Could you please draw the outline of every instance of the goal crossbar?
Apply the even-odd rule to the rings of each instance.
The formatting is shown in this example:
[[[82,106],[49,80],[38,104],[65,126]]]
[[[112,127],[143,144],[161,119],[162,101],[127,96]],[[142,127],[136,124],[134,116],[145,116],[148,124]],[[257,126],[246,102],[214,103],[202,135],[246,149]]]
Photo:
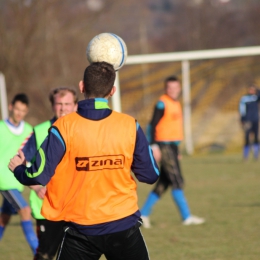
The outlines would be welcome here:
[[[247,56],[260,55],[260,46],[250,46],[252,47],[229,48],[218,49],[204,50],[195,51],[177,52],[162,53],[152,54],[136,55],[132,55],[128,56],[126,61],[126,65],[137,64],[149,63],[168,62],[180,61],[187,60],[191,61],[192,60],[199,60],[210,59],[223,58],[236,57]]]

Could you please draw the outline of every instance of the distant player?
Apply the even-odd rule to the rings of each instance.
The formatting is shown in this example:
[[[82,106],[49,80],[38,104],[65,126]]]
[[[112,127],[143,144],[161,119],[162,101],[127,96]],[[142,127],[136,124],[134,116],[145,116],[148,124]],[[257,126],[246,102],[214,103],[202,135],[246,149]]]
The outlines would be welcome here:
[[[31,210],[22,195],[23,187],[16,179],[13,174],[8,168],[9,161],[13,154],[18,152],[18,150],[25,139],[32,131],[32,127],[23,120],[28,112],[29,100],[25,94],[16,94],[9,106],[10,115],[8,119],[0,121],[0,159],[1,157],[0,166],[0,193],[4,196],[0,219],[0,241],[4,232],[4,231],[10,220],[12,214],[19,214],[21,220],[21,224],[24,235],[34,254],[38,245],[38,240],[33,229],[33,224],[31,220]]]
[[[32,215],[36,220],[37,230],[37,234],[39,241],[39,245],[34,260],[52,260],[57,252],[59,246],[62,239],[64,222],[62,221],[50,221],[44,218],[41,213],[41,209],[46,190],[46,187],[40,185],[31,186],[30,199],[30,204],[32,211]],[[44,140],[48,136],[48,131],[51,126],[57,119],[61,117],[77,110],[77,102],[78,100],[76,92],[74,88],[64,87],[59,87],[51,91],[49,97],[54,115],[52,119],[44,122],[34,127],[33,133],[25,145],[23,149],[22,149],[25,155],[26,160],[30,162],[33,158]]]
[[[144,228],[151,228],[149,217],[153,206],[161,197],[164,192],[170,187],[172,196],[178,208],[184,225],[201,224],[206,221],[203,219],[190,214],[190,210],[183,191],[184,182],[180,167],[178,146],[183,139],[183,128],[182,111],[180,103],[178,100],[181,90],[181,86],[179,80],[174,75],[165,80],[165,94],[161,96],[155,107],[152,119],[148,129],[149,131],[148,137],[156,160],[160,163],[160,177],[155,187],[148,197],[141,210]]]
[[[259,139],[258,135],[259,127],[259,109],[258,105],[260,100],[260,92],[255,85],[250,85],[248,88],[247,94],[241,97],[239,105],[240,120],[241,120],[242,127],[244,131],[244,140],[243,157],[246,161],[247,160],[250,152],[251,145],[250,141],[250,137],[253,136],[253,155],[255,159],[258,159],[259,153]]]
[[[47,185],[47,190],[42,209],[42,215],[51,220],[56,221],[65,220],[67,225],[57,260],[70,260],[75,259],[79,260],[92,259],[98,260],[103,253],[107,259],[140,260],[149,260],[148,252],[142,235],[139,228],[142,223],[138,207],[137,190],[137,185],[131,174],[132,171],[139,181],[151,184],[157,180],[159,172],[150,147],[140,126],[131,116],[113,111],[108,107],[108,100],[116,90],[113,85],[115,80],[115,71],[112,65],[105,62],[95,62],[88,66],[85,71],[83,80],[79,85],[81,93],[84,93],[85,100],[79,102],[77,112],[71,113],[58,119],[49,130],[48,138],[44,141],[36,155],[36,159],[31,168],[27,168],[22,164],[24,157],[22,152],[11,160],[9,165],[18,180],[25,185],[31,185],[36,184]]]

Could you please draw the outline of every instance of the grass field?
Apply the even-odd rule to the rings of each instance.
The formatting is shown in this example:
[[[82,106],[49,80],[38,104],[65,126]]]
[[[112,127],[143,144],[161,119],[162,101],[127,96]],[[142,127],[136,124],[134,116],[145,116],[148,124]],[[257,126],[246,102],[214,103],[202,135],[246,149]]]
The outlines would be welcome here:
[[[186,182],[185,191],[192,213],[201,217],[205,217],[207,221],[204,225],[196,226],[182,226],[180,220],[178,213],[172,201],[169,190],[164,196],[162,200],[155,205],[151,219],[153,229],[142,229],[149,251],[151,260],[171,260],[175,259],[182,260],[260,260],[260,162],[250,161],[245,163],[241,159],[241,155],[222,155],[218,154],[208,156],[186,157],[182,158],[182,168]],[[32,259],[32,255],[28,246],[26,243],[21,230],[18,217],[14,217],[7,229],[5,234],[0,244],[0,259],[9,260],[23,260]],[[139,204],[141,206],[152,187],[144,184],[139,184],[138,190],[139,198]],[[28,188],[24,192],[28,197]]]

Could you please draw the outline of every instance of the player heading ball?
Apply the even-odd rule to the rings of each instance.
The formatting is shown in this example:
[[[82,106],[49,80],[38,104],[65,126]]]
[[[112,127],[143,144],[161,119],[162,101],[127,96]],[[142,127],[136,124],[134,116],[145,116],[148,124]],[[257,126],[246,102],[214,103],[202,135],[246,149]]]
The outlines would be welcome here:
[[[79,88],[85,99],[78,103],[78,111],[59,118],[50,128],[48,137],[44,141],[36,155],[35,161],[29,169],[22,164],[24,159],[22,151],[10,161],[9,168],[13,171],[16,178],[25,185],[31,185],[36,184],[47,185],[47,192],[43,202],[42,215],[46,218],[53,221],[64,220],[68,223],[65,229],[64,237],[58,255],[58,260],[85,259],[99,259],[103,253],[107,259],[144,260],[149,260],[148,252],[142,235],[139,228],[142,222],[137,200],[137,184],[131,174],[133,172],[138,181],[152,184],[157,182],[159,171],[151,150],[143,131],[137,121],[131,116],[111,110],[108,105],[108,99],[115,93],[116,89],[113,85],[115,77],[115,71],[112,65],[105,62],[95,62],[86,68],[83,79],[79,84]],[[102,167],[98,167],[91,171],[78,169],[76,158],[98,158],[102,158]],[[122,163],[119,168],[116,162],[119,158]],[[110,159],[117,167],[111,167]]]

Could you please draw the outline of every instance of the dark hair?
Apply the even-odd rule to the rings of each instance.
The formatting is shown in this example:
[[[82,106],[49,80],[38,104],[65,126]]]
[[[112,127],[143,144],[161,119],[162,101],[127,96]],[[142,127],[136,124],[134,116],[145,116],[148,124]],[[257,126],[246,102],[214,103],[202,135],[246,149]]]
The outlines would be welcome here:
[[[13,105],[17,102],[20,101],[22,103],[27,105],[28,107],[29,105],[29,99],[27,95],[23,93],[18,93],[20,94],[16,94],[12,100],[11,104]]]
[[[170,76],[166,78],[164,82],[164,87],[166,91],[167,85],[167,83],[172,81],[175,82],[179,82],[179,80],[177,76],[173,75],[174,76]]]
[[[84,74],[83,79],[86,97],[91,97],[95,98],[96,97],[100,97],[102,98],[107,96],[110,92],[114,84],[116,74],[114,69],[112,65],[106,62],[94,62],[86,68]]]
[[[170,76],[166,78],[164,82],[165,82],[165,87],[166,85],[169,81],[179,81],[178,77],[173,75],[174,76]]]
[[[78,100],[76,89],[73,87],[68,87],[62,86],[57,88],[56,88],[52,90],[51,91],[49,95],[49,99],[52,105],[54,105],[54,97],[57,93],[58,94],[62,97],[68,93],[66,92],[69,92],[73,94],[74,98],[74,103],[77,104]]]
[[[248,88],[252,88],[257,89],[257,85],[253,83],[252,83],[248,85]]]

